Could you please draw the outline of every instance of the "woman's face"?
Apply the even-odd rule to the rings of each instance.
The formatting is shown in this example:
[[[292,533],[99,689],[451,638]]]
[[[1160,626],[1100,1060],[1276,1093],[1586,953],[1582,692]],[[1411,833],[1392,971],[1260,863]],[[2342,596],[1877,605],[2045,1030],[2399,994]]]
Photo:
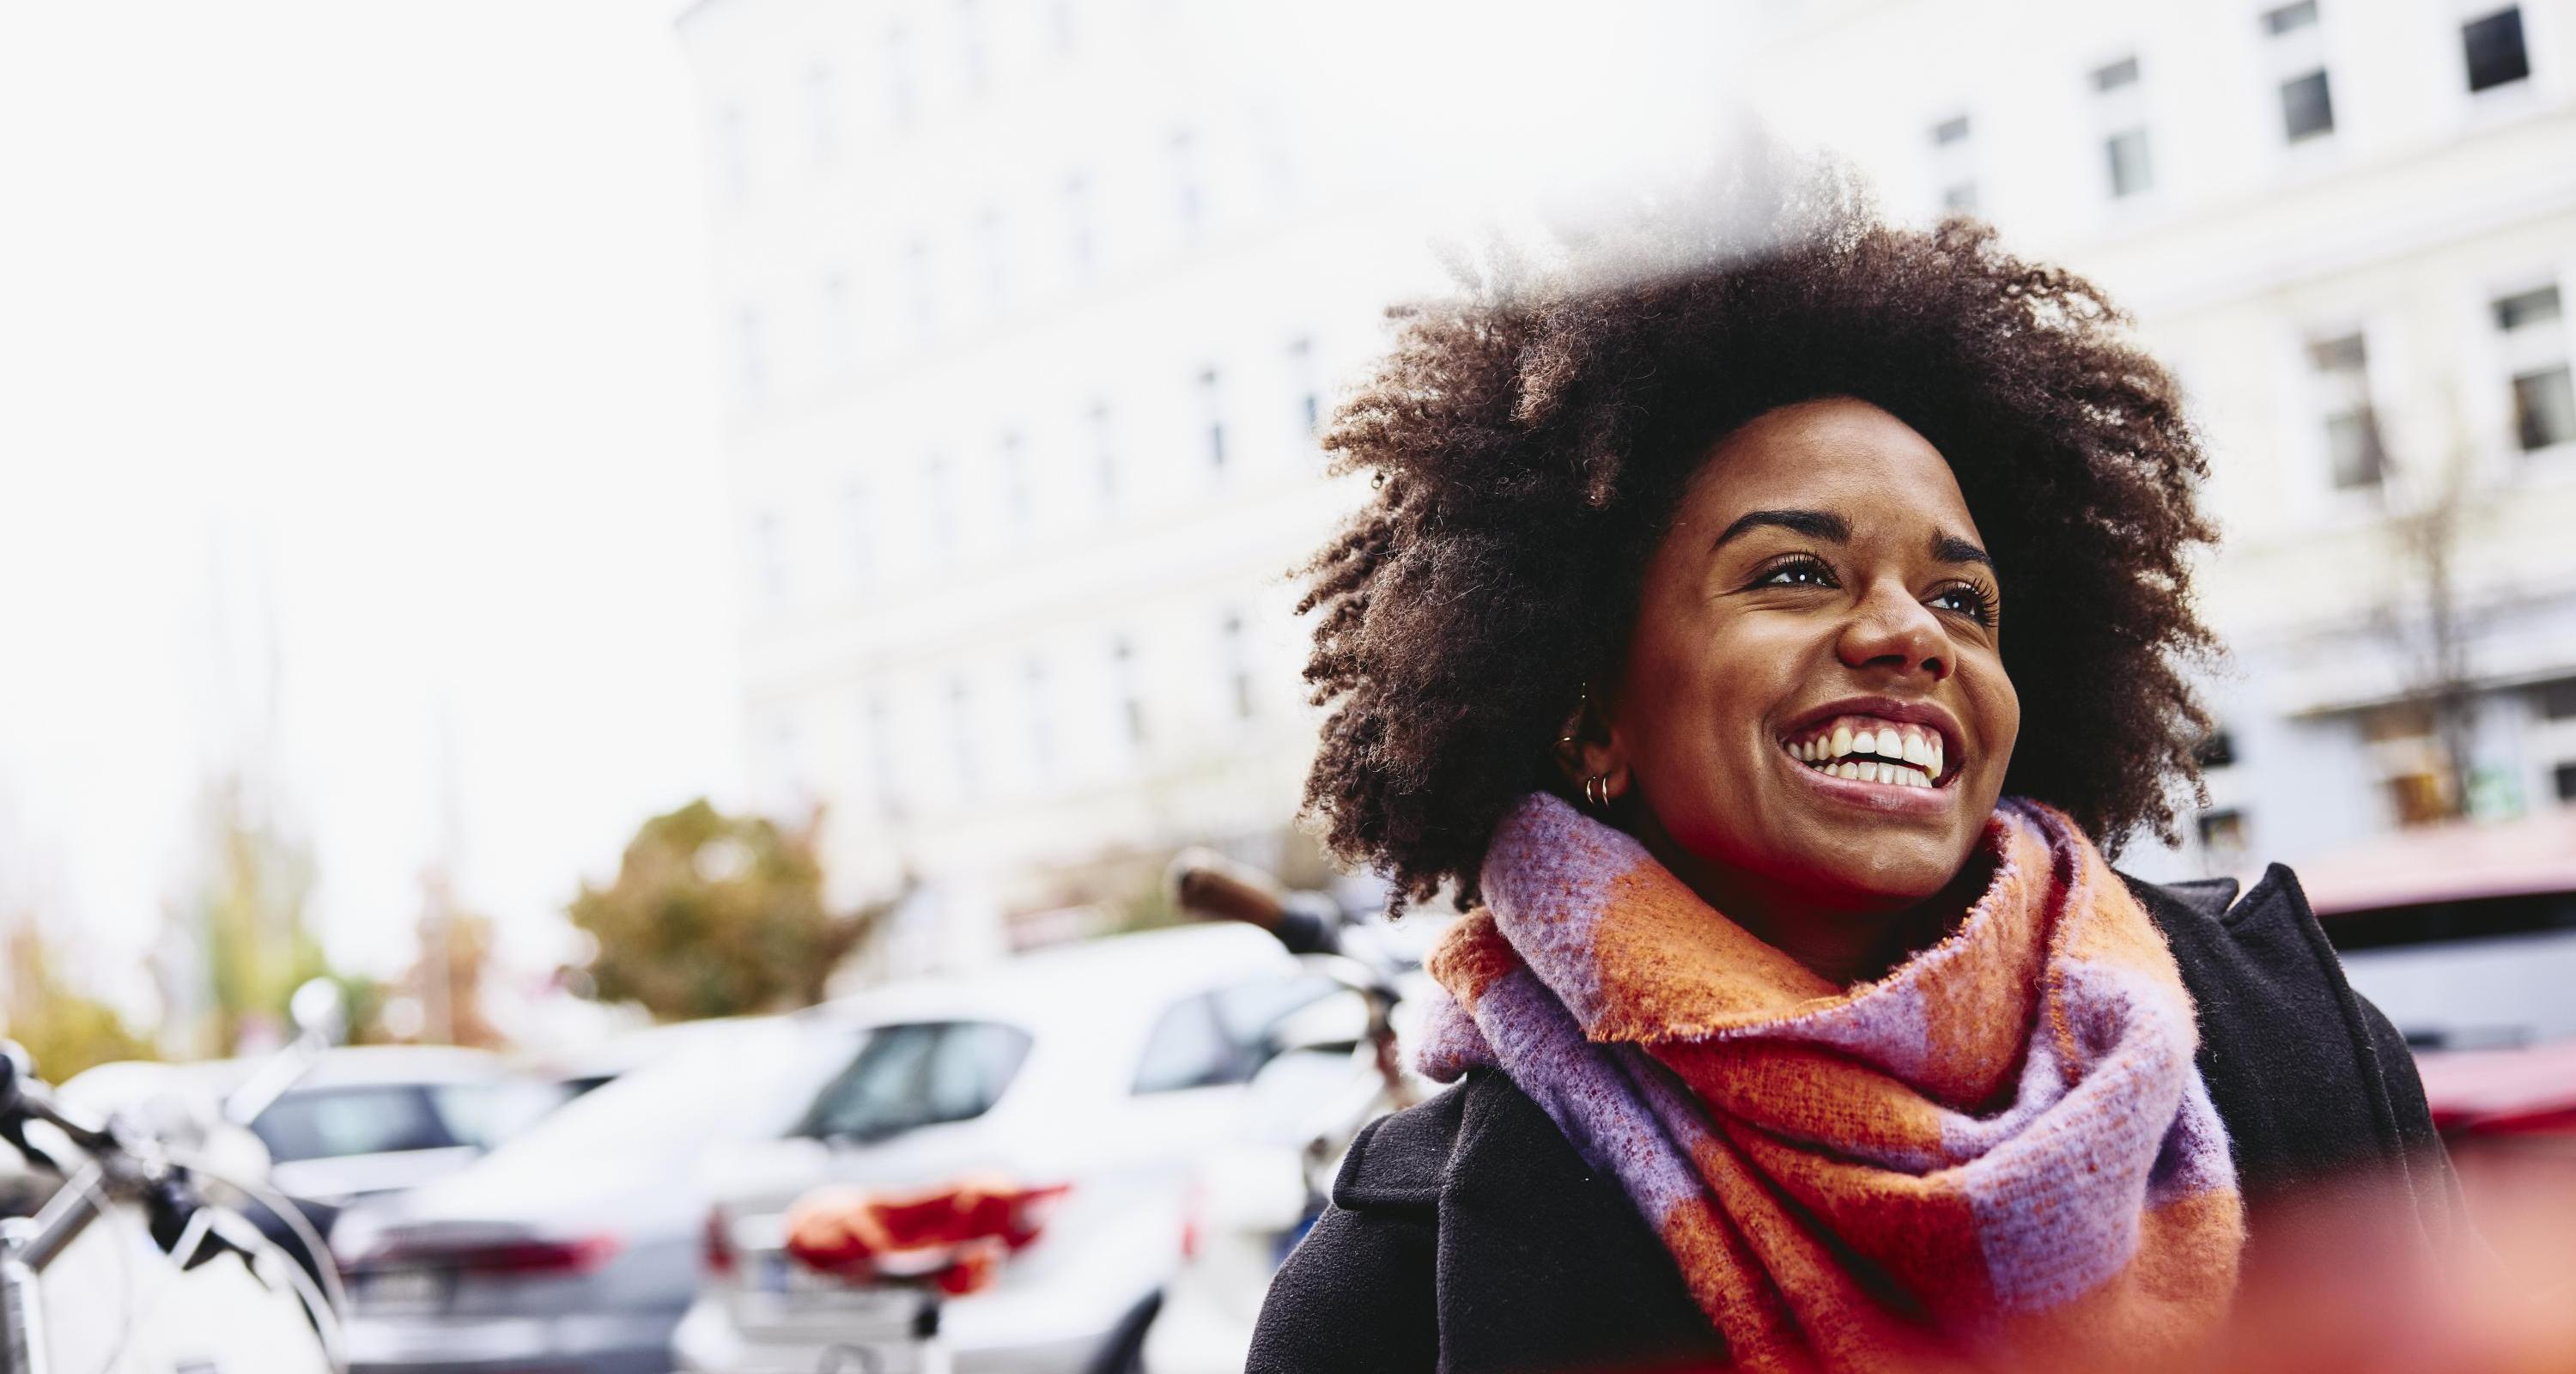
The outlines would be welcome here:
[[[2018,702],[1999,658],[2000,587],[1949,465],[1925,438],[1888,412],[1856,399],[1828,399],[1770,410],[1720,441],[1688,487],[1673,525],[1651,558],[1620,679],[1605,705],[1606,746],[1586,761],[1609,772],[1633,825],[1695,885],[1746,902],[1813,910],[1892,911],[1924,901],[1959,875],[1996,803],[2018,730]]]

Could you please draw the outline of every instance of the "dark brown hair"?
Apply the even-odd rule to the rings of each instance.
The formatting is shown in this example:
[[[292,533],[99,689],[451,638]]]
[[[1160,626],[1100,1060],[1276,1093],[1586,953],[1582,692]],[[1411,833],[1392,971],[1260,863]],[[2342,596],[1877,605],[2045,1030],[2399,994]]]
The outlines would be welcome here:
[[[1407,899],[1426,900],[1445,884],[1469,902],[1492,828],[1521,795],[1567,787],[1550,753],[1583,683],[1616,663],[1626,644],[1644,566],[1689,476],[1717,440],[1758,413],[1806,399],[1849,395],[1904,419],[1945,454],[1994,557],[2008,601],[2003,661],[2022,698],[2022,734],[2004,787],[2062,808],[2108,848],[2142,826],[2171,838],[2178,788],[2198,783],[2192,751],[2211,728],[2183,670],[2214,647],[2187,594],[2190,547],[2215,538],[2195,499],[2206,465],[2170,375],[2126,338],[2123,316],[2085,279],[2005,253],[1988,226],[1955,218],[1928,232],[1887,226],[1854,193],[1828,181],[1765,222],[1759,252],[1714,222],[1577,245],[1575,265],[1536,270],[1510,262],[1462,271],[1458,296],[1396,308],[1393,349],[1337,414],[1324,440],[1341,470],[1373,472],[1375,496],[1309,566],[1303,611],[1319,612],[1306,678],[1329,713],[1305,799],[1336,855],[1380,870]]]

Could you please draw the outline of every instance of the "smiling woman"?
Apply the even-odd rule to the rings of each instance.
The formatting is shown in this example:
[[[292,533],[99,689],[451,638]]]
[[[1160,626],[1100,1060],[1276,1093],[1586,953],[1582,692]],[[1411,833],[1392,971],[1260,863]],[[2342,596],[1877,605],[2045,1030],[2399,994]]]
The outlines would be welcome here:
[[[1452,1092],[1374,1125],[1352,1148],[1325,1214],[1280,1272],[1254,1344],[1252,1371],[1605,1369],[1692,1364],[1841,1369],[1987,1362],[2170,1365],[2217,1337],[2233,1308],[2244,1243],[2291,1184],[2361,1167],[2392,1174],[2415,1242],[2451,1233],[2453,1189],[2402,1041],[2347,985],[2286,869],[2231,906],[2233,888],[2160,888],[2114,873],[2104,856],[2136,829],[2168,832],[2206,722],[2183,671],[2212,645],[2188,600],[2190,547],[2213,538],[2194,496],[2205,469],[2173,384],[2089,283],[2004,253],[1981,225],[1895,230],[1824,179],[1745,247],[1740,226],[1631,239],[1547,276],[1496,274],[1453,300],[1405,309],[1395,349],[1326,438],[1378,494],[1312,568],[1317,698],[1331,709],[1308,798],[1333,846],[1422,901],[1446,889],[1466,912],[1429,962],[1444,992],[1414,1053]]]

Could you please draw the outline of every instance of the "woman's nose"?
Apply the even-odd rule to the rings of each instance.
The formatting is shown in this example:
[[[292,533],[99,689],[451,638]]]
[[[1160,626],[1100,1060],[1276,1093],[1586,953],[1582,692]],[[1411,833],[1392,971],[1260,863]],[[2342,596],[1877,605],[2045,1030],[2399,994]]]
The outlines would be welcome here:
[[[1903,674],[1925,673],[1936,682],[1948,677],[1953,668],[1945,632],[1934,612],[1915,598],[1909,589],[1897,584],[1879,584],[1868,592],[1843,628],[1837,648],[1842,661],[1855,669],[1875,666],[1893,668]]]

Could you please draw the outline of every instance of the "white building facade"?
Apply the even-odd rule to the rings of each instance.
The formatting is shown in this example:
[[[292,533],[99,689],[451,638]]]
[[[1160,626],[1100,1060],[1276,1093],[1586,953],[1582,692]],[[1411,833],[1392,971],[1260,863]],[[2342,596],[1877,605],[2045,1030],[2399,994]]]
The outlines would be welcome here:
[[[2179,854],[2131,853],[2133,865],[2167,875],[2313,858],[2449,812],[2501,817],[2576,801],[2576,435],[2568,313],[2576,304],[2576,9],[2560,0],[2186,0],[2124,7],[2025,0],[1857,0],[1801,5],[1775,26],[1747,97],[1785,133],[1842,152],[1874,179],[1891,211],[1924,220],[1955,208],[1989,217],[2012,247],[2083,271],[2137,315],[2146,344],[2182,377],[2212,458],[2211,505],[2226,538],[2199,578],[2202,606],[2232,656],[2208,682],[2223,732],[2210,748],[2212,801]],[[2444,768],[2439,720],[2455,720],[2465,770]],[[2434,694],[2462,703],[2446,714],[2426,708]]]
[[[1106,853],[1235,840],[1254,858],[1296,811],[1314,736],[1290,576],[1355,500],[1313,443],[1335,379],[1376,352],[1385,303],[1430,283],[1389,268],[1387,192],[1341,165],[1302,162],[1293,106],[1237,76],[1228,33],[1197,29],[1201,8],[1146,0],[705,0],[678,25],[703,98],[714,198],[715,292],[731,392],[727,432],[745,589],[745,683],[756,804],[791,818],[822,807],[827,868],[846,901],[921,879],[947,904],[936,925],[973,927],[1061,900],[1043,875]]]

